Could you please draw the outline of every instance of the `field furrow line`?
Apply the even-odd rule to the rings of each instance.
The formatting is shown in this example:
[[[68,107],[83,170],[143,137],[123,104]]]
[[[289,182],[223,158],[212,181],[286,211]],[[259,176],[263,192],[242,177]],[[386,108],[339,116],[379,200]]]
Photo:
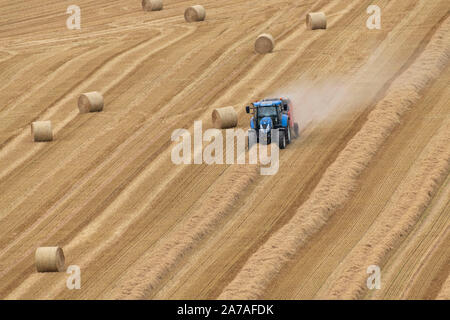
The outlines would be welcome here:
[[[188,216],[186,220],[178,223],[177,227],[164,238],[159,241],[155,246],[139,259],[137,265],[130,267],[130,271],[122,277],[121,281],[113,288],[108,298],[128,299],[145,298],[155,289],[164,278],[196,244],[209,234],[226,215],[231,213],[230,209],[241,193],[258,176],[258,166],[238,166],[230,166],[229,171],[220,177],[212,188],[200,199],[192,210],[193,214]]]

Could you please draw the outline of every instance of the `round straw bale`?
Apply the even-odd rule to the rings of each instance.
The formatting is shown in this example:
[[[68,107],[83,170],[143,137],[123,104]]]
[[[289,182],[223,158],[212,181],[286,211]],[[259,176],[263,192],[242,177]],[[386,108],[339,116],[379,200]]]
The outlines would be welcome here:
[[[163,1],[161,0],[142,0],[142,7],[144,11],[158,11],[163,9]]]
[[[37,122],[32,122],[31,127],[31,134],[34,142],[39,142],[52,141],[53,139],[53,135],[51,121],[35,121]]]
[[[257,37],[257,38],[255,42],[255,51],[258,53],[263,54],[271,52],[274,48],[275,42],[273,37],[269,34],[262,34]]]
[[[312,12],[307,14],[306,18],[306,22],[307,28],[311,30],[320,29],[326,29],[327,25],[326,16],[323,12]]]
[[[35,262],[36,268],[38,272],[59,272],[64,271],[65,259],[63,251],[60,247],[38,247],[35,253]]]
[[[103,96],[98,92],[91,92],[87,93],[81,94],[78,100],[78,106],[80,113],[95,112],[99,112],[103,110],[104,103]]]
[[[195,6],[188,7],[185,11],[184,16],[186,21],[189,22],[201,21],[205,20],[206,14],[205,8],[203,6],[199,5],[193,5]]]
[[[237,114],[233,107],[229,105],[229,107],[218,108],[213,111],[212,114],[212,121],[215,128],[222,129],[231,128],[237,126],[238,118],[237,119]]]

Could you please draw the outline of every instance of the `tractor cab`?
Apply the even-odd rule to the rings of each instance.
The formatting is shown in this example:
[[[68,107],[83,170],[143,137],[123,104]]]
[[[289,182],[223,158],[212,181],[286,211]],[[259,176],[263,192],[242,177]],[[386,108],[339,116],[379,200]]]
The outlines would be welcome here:
[[[271,143],[272,130],[279,129],[279,145],[281,149],[291,142],[291,130],[294,130],[295,137],[298,133],[298,125],[293,123],[291,112],[291,104],[290,100],[281,98],[282,99],[266,99],[252,103],[252,105],[246,107],[246,112],[253,114],[250,123],[251,128],[249,131],[249,136],[255,134],[257,142],[262,138],[264,142]]]
[[[255,129],[262,129],[266,131],[280,126],[282,120],[281,103],[280,101],[263,101],[256,104],[255,115],[254,114]]]

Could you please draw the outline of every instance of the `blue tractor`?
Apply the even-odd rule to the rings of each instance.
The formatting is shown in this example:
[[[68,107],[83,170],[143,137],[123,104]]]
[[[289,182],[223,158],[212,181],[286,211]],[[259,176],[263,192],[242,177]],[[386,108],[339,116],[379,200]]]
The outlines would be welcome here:
[[[250,149],[254,143],[262,143],[269,144],[273,142],[278,143],[279,149],[284,149],[291,141],[292,137],[297,138],[299,135],[299,128],[298,123],[294,122],[292,104],[289,98],[280,98],[278,99],[265,99],[254,103],[250,106],[246,106],[246,112],[253,114],[250,123],[251,129],[249,129],[248,136],[248,145]],[[277,136],[278,141],[273,141],[271,140]],[[278,134],[274,131],[278,129]]]

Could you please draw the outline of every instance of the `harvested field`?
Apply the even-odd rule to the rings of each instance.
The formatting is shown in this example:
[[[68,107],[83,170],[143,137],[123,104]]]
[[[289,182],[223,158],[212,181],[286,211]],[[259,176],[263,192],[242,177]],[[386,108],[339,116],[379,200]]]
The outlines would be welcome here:
[[[450,299],[450,5],[448,0],[363,1],[346,0],[288,1],[284,0],[183,2],[164,0],[164,10],[144,12],[141,1],[112,0],[108,1],[78,0],[82,16],[81,30],[70,30],[65,27],[67,3],[54,0],[15,2],[0,0],[0,80],[0,298],[5,299],[237,299]],[[260,165],[239,164],[175,164],[172,160],[172,132],[184,128],[194,136],[194,121],[202,120],[204,129],[233,127],[236,118],[215,114],[223,123],[213,124],[213,111],[230,105],[237,112],[237,129],[248,130],[250,117],[245,113],[245,106],[261,98],[290,96],[302,134],[280,153],[279,169],[275,175],[260,175]],[[58,246],[64,250],[65,266],[80,265],[82,280],[81,290],[67,290],[65,272],[36,272],[35,253],[38,247]],[[35,144],[30,137],[30,123],[51,120],[53,142]],[[204,6],[208,17],[200,23],[187,23],[183,12],[192,4]],[[304,20],[309,12],[325,12],[327,29],[310,31]],[[267,32],[277,41],[270,54],[255,53],[255,38]],[[377,4],[382,12],[381,29],[367,29],[367,6]],[[370,264],[381,267],[381,290],[369,290],[366,284]],[[85,96],[78,107],[79,95],[99,91],[96,97]],[[203,149],[192,148],[192,158],[197,160]]]

